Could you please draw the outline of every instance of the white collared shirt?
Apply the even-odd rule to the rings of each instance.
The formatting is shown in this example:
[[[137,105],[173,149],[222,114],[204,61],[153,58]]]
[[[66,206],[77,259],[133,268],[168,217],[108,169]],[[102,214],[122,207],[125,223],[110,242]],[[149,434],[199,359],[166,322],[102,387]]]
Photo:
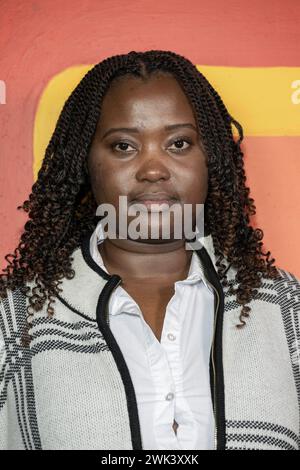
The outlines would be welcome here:
[[[209,372],[209,361],[214,319],[214,295],[211,286],[206,283],[198,256],[193,252],[188,277],[184,280],[175,282],[175,293],[167,305],[160,342],[156,337],[144,318],[139,306],[123,287],[119,286],[112,293],[109,302],[109,320],[111,330],[121,350],[129,370],[135,391],[137,402],[143,449],[152,450],[164,449],[189,450],[214,449],[214,432],[215,428],[212,405]],[[104,265],[97,245],[103,241],[103,229],[100,221],[91,237],[90,244],[91,255],[95,261],[104,271],[108,272]],[[178,423],[177,434],[174,433],[173,424],[174,420]]]

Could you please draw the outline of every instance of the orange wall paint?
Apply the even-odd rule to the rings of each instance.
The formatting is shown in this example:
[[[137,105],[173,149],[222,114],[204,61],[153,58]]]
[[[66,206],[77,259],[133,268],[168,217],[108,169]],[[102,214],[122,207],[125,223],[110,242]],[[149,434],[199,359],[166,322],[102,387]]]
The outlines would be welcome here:
[[[232,0],[190,1],[167,0],[160,4],[151,0],[120,1],[108,0],[67,0],[14,1],[2,0],[0,22],[0,79],[6,83],[6,104],[0,104],[0,224],[1,228],[0,251],[1,266],[5,266],[4,255],[15,248],[27,216],[15,208],[26,199],[33,183],[33,125],[39,98],[50,79],[59,72],[74,65],[97,63],[109,55],[127,52],[131,50],[168,49],[185,55],[196,64],[248,67],[299,67],[300,13],[300,2],[296,0],[286,0],[283,5],[281,0],[249,1]],[[270,249],[280,266],[300,276],[300,255],[297,242],[300,225],[299,209],[300,143],[300,107],[299,103],[299,136],[282,135],[245,138],[245,162],[248,179],[257,208],[256,225],[264,230],[266,249]],[[278,115],[283,123],[285,117]]]

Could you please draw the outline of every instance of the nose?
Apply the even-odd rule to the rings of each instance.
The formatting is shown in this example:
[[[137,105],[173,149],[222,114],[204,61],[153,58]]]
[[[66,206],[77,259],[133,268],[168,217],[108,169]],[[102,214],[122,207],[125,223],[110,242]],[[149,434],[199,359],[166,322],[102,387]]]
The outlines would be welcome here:
[[[156,156],[156,157],[152,156],[141,159],[140,165],[136,173],[136,179],[139,181],[144,181],[146,180],[151,182],[155,182],[161,180],[168,180],[170,177],[170,172],[164,161],[162,161],[162,157]]]

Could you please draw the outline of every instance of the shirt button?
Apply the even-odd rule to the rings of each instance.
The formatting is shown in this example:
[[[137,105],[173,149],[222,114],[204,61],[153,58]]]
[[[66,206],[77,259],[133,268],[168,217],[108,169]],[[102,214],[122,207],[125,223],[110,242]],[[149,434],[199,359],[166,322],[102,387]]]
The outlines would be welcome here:
[[[167,394],[165,398],[166,400],[171,401],[174,397],[174,393],[171,393],[171,392]]]
[[[176,338],[177,337],[172,334],[170,332],[167,336],[170,341],[174,341]]]

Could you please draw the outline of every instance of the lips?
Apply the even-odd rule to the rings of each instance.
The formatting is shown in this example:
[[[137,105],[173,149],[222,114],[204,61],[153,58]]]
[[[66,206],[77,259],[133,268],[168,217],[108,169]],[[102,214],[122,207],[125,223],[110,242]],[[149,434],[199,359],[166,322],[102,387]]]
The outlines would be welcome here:
[[[161,201],[171,201],[171,200],[175,201],[177,199],[167,193],[159,192],[154,192],[152,193],[141,193],[134,197],[133,201],[156,201],[154,202]]]
[[[170,206],[174,204],[174,203],[178,201],[177,198],[176,198],[172,196],[167,193],[159,192],[155,192],[153,193],[142,193],[135,196],[131,203],[132,204],[140,203],[147,207],[148,209],[152,209],[151,208],[154,204],[160,206],[164,204],[168,206]]]

